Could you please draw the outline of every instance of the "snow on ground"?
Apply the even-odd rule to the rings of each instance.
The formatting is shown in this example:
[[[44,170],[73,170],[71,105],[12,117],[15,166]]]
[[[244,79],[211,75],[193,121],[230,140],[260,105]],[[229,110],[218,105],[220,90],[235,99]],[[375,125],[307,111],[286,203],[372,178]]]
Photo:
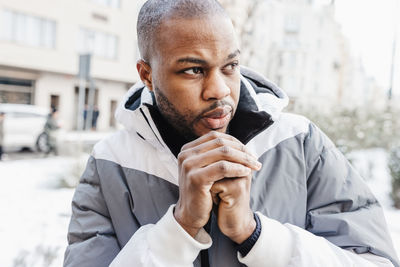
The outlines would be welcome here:
[[[74,172],[77,176],[81,171],[81,166],[86,161],[87,155],[78,159],[70,157],[60,157],[0,162],[0,232],[2,247],[0,255],[0,266],[7,267],[27,266],[31,267],[54,266],[62,266],[63,256],[67,244],[66,236],[71,210],[70,205],[74,189],[58,188],[60,176],[67,176]],[[384,208],[387,221],[396,249],[400,255],[400,211],[392,208],[389,196],[390,188],[390,178],[386,164],[387,156],[384,150],[377,149],[355,152],[350,155],[355,167],[361,171],[370,187],[381,203]]]
[[[383,207],[386,220],[398,256],[400,256],[400,210],[396,210],[392,205],[392,202],[390,197],[391,187],[391,179],[389,170],[387,165],[388,159],[387,153],[382,149],[369,149],[371,150],[356,151],[349,155],[352,160],[353,165],[365,179],[368,185]]]
[[[0,211],[1,217],[0,232],[2,247],[0,257],[0,266],[6,267],[10,266],[62,266],[62,259],[66,244],[66,235],[70,214],[70,205],[74,189],[55,188],[64,172],[76,166],[75,160],[71,158],[54,157],[53,158],[0,162]],[[52,257],[56,257],[54,262],[50,264]]]

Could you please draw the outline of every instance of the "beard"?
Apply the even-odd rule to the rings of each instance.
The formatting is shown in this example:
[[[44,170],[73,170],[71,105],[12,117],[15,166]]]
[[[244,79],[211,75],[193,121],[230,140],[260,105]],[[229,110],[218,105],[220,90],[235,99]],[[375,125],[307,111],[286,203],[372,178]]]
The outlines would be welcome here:
[[[189,110],[187,110],[182,113],[178,111],[174,105],[168,99],[162,92],[158,87],[154,87],[154,93],[156,101],[157,106],[161,114],[166,121],[180,133],[186,140],[191,141],[196,140],[199,136],[195,132],[195,124],[200,121],[203,116],[206,112],[210,111],[218,107],[228,105],[232,107],[232,118],[234,113],[235,108],[233,104],[227,101],[223,100],[217,100],[213,102],[210,106],[196,114]]]

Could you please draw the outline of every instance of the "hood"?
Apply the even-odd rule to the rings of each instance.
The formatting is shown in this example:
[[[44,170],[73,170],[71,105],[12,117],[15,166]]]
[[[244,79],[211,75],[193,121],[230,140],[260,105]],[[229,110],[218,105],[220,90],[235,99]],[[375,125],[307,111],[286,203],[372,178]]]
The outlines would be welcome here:
[[[289,100],[286,94],[280,88],[260,74],[248,68],[241,66],[241,89],[239,103],[235,115],[230,124],[235,125],[234,128],[245,129],[265,128],[278,119],[283,108],[287,106]],[[142,138],[151,142],[163,145],[162,139],[151,117],[148,107],[155,104],[154,96],[141,81],[131,87],[120,103],[116,111],[115,116],[118,122],[122,124],[128,131],[134,131]],[[251,133],[238,131],[239,139],[245,143],[257,132],[253,130]],[[269,121],[269,123],[263,123],[263,121]]]
[[[262,75],[251,69],[243,66],[241,66],[242,81],[246,86],[246,88],[250,93],[254,100],[257,105],[257,108],[266,112],[270,115],[273,121],[277,120],[280,114],[284,108],[288,105],[289,99],[286,93],[280,88],[275,84],[266,78]]]

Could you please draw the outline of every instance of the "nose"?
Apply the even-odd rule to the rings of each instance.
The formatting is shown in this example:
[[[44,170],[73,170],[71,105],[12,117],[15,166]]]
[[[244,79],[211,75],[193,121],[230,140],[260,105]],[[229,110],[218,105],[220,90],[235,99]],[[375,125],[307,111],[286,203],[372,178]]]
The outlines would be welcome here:
[[[203,98],[206,100],[220,100],[230,95],[231,91],[230,87],[227,84],[225,79],[224,78],[222,73],[214,72],[210,72],[203,85]]]

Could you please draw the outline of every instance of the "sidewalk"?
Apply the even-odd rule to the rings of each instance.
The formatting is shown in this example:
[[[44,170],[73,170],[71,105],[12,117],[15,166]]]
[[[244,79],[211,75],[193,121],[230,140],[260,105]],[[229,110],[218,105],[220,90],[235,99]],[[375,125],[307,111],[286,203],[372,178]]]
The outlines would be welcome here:
[[[68,156],[75,155],[77,151],[90,153],[93,147],[97,142],[106,137],[116,132],[117,130],[111,131],[65,131],[59,132],[57,139],[58,151],[60,155],[64,156]]]

